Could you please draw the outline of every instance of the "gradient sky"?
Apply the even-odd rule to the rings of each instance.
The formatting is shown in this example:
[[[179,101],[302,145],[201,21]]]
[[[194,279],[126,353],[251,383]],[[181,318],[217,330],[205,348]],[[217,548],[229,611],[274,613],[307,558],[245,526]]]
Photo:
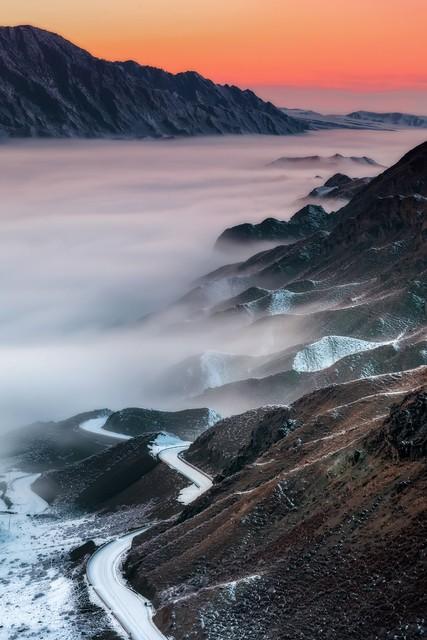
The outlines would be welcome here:
[[[426,44],[427,0],[88,0],[1,0],[0,21],[4,25],[30,23],[56,31],[97,55],[110,59],[130,59],[175,71],[194,69],[216,81],[237,83],[242,86],[261,87],[272,94],[282,87],[322,89],[329,95],[369,95],[374,93],[394,96],[392,108],[401,96],[411,95],[420,96],[420,107],[426,104],[427,86],[427,49]],[[286,94],[276,100],[286,104]]]

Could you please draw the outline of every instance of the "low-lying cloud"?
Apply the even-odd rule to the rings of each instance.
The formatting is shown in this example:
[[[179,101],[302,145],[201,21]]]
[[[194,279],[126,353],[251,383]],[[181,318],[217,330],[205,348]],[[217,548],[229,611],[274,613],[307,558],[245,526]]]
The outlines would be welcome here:
[[[0,188],[2,249],[0,253],[1,292],[0,337],[0,426],[2,430],[34,420],[63,418],[75,412],[107,406],[113,409],[150,402],[143,393],[145,382],[172,362],[203,349],[203,335],[184,340],[171,334],[147,338],[137,321],[146,314],[161,309],[187,291],[193,279],[228,260],[212,251],[215,239],[225,227],[244,221],[258,222],[271,215],[287,220],[302,204],[297,201],[331,175],[320,171],[320,179],[312,169],[273,169],[267,165],[282,155],[367,155],[387,166],[424,138],[421,132],[339,132],[316,133],[294,137],[246,137],[168,141],[12,141],[0,145]],[[374,175],[380,169],[363,167],[363,175]],[[356,165],[350,173],[361,176],[362,169]]]

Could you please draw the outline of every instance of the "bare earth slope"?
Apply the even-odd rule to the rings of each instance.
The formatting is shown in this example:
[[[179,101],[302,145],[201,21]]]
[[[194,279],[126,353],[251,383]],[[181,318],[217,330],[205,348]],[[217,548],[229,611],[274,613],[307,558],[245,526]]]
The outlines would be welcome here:
[[[426,519],[427,355],[426,347],[427,251],[427,146],[425,142],[365,187],[338,213],[334,228],[258,254],[243,262],[229,265],[198,281],[203,293],[203,320],[237,350],[222,359],[229,380],[193,398],[194,406],[212,406],[233,414],[202,433],[185,454],[188,461],[214,476],[214,486],[160,531],[148,532],[135,539],[125,570],[133,586],[153,600],[157,610],[156,621],[165,635],[196,640],[317,639],[410,640],[426,636]],[[222,292],[208,307],[209,291]]]
[[[142,535],[136,542],[127,564],[127,573],[136,588],[150,594],[158,608],[156,620],[165,633],[180,638],[239,639],[272,638],[420,638],[425,634],[425,537],[427,530],[425,495],[427,477],[425,464],[427,368],[421,368],[408,373],[323,389],[282,410],[283,423],[288,423],[290,410],[296,423],[271,445],[269,439],[279,421],[279,408],[260,414],[259,428],[266,433],[265,450],[260,457],[250,458],[251,437],[237,436],[247,457],[243,465],[238,464],[172,526],[159,536]],[[205,451],[206,433],[188,454],[191,460],[205,464],[205,468],[222,467]],[[218,423],[218,447],[229,441],[228,429]],[[247,429],[254,434],[253,419]],[[241,420],[235,420],[239,435]]]

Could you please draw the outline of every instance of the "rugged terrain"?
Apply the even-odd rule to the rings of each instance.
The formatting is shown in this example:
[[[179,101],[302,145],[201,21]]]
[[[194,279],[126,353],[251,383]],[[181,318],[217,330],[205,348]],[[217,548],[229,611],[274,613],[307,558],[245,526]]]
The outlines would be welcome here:
[[[333,198],[346,200],[350,200],[362,190],[372,179],[368,177],[362,178],[352,178],[344,174],[338,173],[325,181],[324,185],[317,187],[310,192],[308,197],[323,198]]]
[[[208,409],[194,409],[172,412],[154,410],[138,408],[129,408],[113,413],[109,416],[104,428],[107,431],[112,431],[132,436],[136,436],[164,431],[174,434],[184,440],[193,440],[201,433],[216,422],[220,418],[215,412]]]
[[[226,421],[193,445],[189,458],[206,469],[220,473],[212,490],[161,535],[139,537],[127,563],[128,575],[136,587],[151,596],[158,608],[156,621],[165,633],[190,638],[384,638],[417,638],[425,635],[425,608],[426,462],[426,367],[407,374],[323,389],[286,408],[264,409],[256,421],[255,415],[239,417]],[[229,446],[234,440],[229,460],[212,453]]]
[[[200,435],[184,456],[188,461],[214,476],[214,487],[161,529],[149,531],[136,538],[125,567],[130,583],[153,601],[158,612],[155,619],[165,635],[198,640],[280,638],[377,638],[409,640],[426,636],[426,562],[427,346],[426,311],[427,285],[427,146],[425,142],[356,193],[349,203],[335,214],[332,227],[259,253],[248,260],[226,266],[200,280],[191,301],[193,310],[203,300],[203,314],[195,313],[194,326],[201,322],[223,326],[226,339],[241,347],[233,353],[209,354],[211,365],[228,375],[228,383],[209,388],[193,400],[231,414]],[[181,368],[181,390],[212,381],[204,354]]]
[[[124,569],[132,588],[150,598],[156,609],[155,622],[166,636],[197,640],[324,639],[413,640],[427,636],[426,608],[427,370],[427,146],[425,142],[353,194],[348,204],[333,214],[310,204],[289,221],[271,221],[237,231],[238,243],[252,243],[266,227],[275,246],[200,278],[193,289],[172,308],[141,323],[145,331],[166,331],[173,326],[174,336],[198,339],[201,332],[222,349],[194,355],[176,364],[157,382],[184,409],[171,412],[132,408],[113,413],[102,409],[58,423],[37,424],[20,431],[7,455],[23,468],[45,472],[32,486],[53,505],[53,514],[72,512],[94,519],[83,545],[71,554],[83,563],[95,543],[90,541],[99,526],[120,534],[149,523],[153,525],[135,538]],[[164,430],[195,440],[184,456],[189,463],[214,477],[211,489],[183,508],[176,500],[185,482],[155,457],[156,442]],[[79,430],[82,420],[105,417],[105,435]],[[107,437],[110,432],[128,433],[129,439],[117,445]]]
[[[111,62],[96,58],[58,35],[30,26],[0,27],[0,133],[7,136],[20,137],[149,137],[257,133],[277,135],[299,133],[307,128],[306,123],[286,115],[270,103],[266,103],[249,90],[245,91],[233,86],[217,85],[192,71],[174,75],[160,69],[140,65],[133,61]]]
[[[157,515],[167,516],[177,511],[176,499],[180,491],[185,485],[185,481],[160,463],[151,450],[159,434],[153,434],[133,438],[129,440],[109,447],[102,452],[70,465],[63,469],[44,473],[33,485],[35,491],[48,502],[67,511],[90,512],[101,510],[113,511],[119,509],[138,507],[149,505],[149,509],[145,511],[145,518],[150,510]]]
[[[315,205],[307,205],[295,213],[289,221],[281,221],[274,218],[268,218],[257,224],[244,223],[227,229],[220,235],[216,243],[216,247],[222,249],[238,243],[253,244],[260,242],[289,243],[308,237],[317,231],[331,229],[334,224],[334,216],[327,213],[321,206]]]
[[[221,352],[210,351],[193,358],[191,367],[184,363],[173,370],[187,396],[186,406],[210,406],[224,416],[266,404],[287,403],[310,391],[334,382],[407,369],[427,364],[427,308],[427,242],[426,223],[427,201],[427,142],[407,154],[396,164],[362,187],[345,207],[330,215],[320,207],[309,205],[296,214],[289,222],[267,221],[258,225],[242,225],[225,231],[218,243],[232,252],[232,244],[250,243],[259,238],[276,237],[275,247],[257,253],[246,260],[225,266],[200,279],[193,290],[180,304],[190,305],[193,321],[182,326],[182,332],[197,331],[202,325],[215,333],[216,344],[221,345]]]

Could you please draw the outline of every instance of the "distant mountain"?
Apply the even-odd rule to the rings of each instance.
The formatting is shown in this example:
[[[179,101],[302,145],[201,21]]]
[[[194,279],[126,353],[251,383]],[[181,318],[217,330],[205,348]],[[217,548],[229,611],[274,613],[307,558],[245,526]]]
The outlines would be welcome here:
[[[41,136],[50,137],[151,137],[228,134],[286,134],[299,133],[307,129],[306,123],[287,115],[270,103],[263,101],[250,91],[227,85],[218,85],[194,72],[171,74],[159,69],[140,65],[135,62],[111,62],[96,58],[58,35],[30,26],[0,27],[0,135],[19,137]]]
[[[406,127],[427,128],[427,116],[421,116],[397,112],[381,113],[366,111],[357,111],[349,114],[345,117],[364,122],[368,121],[372,122],[376,122],[399,127]]]
[[[421,116],[396,112],[392,113],[380,113],[365,111],[357,111],[344,115],[329,114],[325,115],[311,110],[282,108],[282,111],[290,117],[293,117],[305,122],[311,130],[332,129],[359,129],[382,130],[413,127],[420,128],[427,128],[427,116]]]
[[[328,168],[336,166],[357,164],[367,166],[382,166],[378,162],[371,158],[366,156],[345,156],[339,153],[337,153],[331,156],[322,156],[318,155],[306,156],[289,156],[280,157],[272,162],[267,166],[276,167],[284,166],[289,167],[295,166],[307,168]]]

